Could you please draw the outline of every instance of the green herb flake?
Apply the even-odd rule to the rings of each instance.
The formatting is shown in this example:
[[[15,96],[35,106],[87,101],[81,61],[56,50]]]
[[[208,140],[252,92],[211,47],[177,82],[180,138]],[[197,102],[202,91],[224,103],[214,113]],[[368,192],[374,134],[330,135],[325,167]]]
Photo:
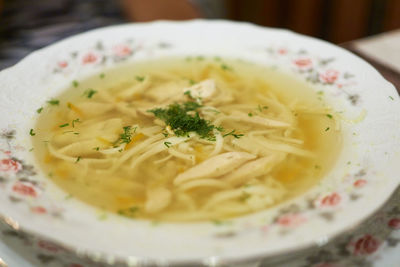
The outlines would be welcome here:
[[[122,152],[123,150],[124,149],[119,149],[118,152]]]
[[[76,123],[80,123],[81,122],[79,118],[72,120],[72,124],[71,122],[73,128],[74,128]]]
[[[243,191],[242,194],[239,199],[241,202],[244,202],[251,197],[251,196],[252,195],[247,192]]]
[[[90,88],[90,89],[85,90],[85,93],[84,91],[83,96],[85,96],[90,99],[91,97],[92,99],[93,95],[97,93],[97,91]]]
[[[105,77],[105,75],[106,74],[102,73],[99,75],[100,79],[104,79]]]
[[[132,131],[135,132],[136,130],[136,126],[133,130],[131,127],[132,126],[127,126],[123,127],[123,129],[124,132],[121,134],[120,133],[120,138],[114,143],[117,144],[117,143],[124,144],[122,143],[129,144],[131,141],[132,135]],[[113,147],[117,147],[119,146],[115,146]]]
[[[349,161],[348,160],[347,165],[350,165],[351,163],[351,161]]]
[[[164,145],[168,148],[173,144],[170,142],[164,142]]]
[[[28,152],[32,152],[34,149],[34,148],[32,148],[28,150],[30,151]]]
[[[333,118],[333,115],[329,114],[326,114],[327,117],[331,119]]]
[[[270,107],[266,106],[263,106],[263,109],[268,109]]]
[[[66,123],[58,126],[61,128],[69,126],[69,123]]]
[[[79,135],[79,132],[75,132],[72,134],[76,135]]]
[[[243,136],[245,135],[243,134],[236,134],[234,129],[233,131],[232,129],[232,131],[223,135],[223,137],[226,137],[231,135],[232,136],[237,139],[238,139]]]
[[[98,151],[100,150],[100,147],[97,147],[93,148],[93,150]]]
[[[156,220],[154,220],[151,222],[151,226],[155,227],[161,224],[161,222]]]
[[[77,88],[79,86],[79,82],[75,80],[73,81],[72,82],[73,87]]]
[[[330,127],[327,127],[325,130],[325,132],[330,130]]]
[[[31,136],[35,136],[36,134],[33,129],[30,129],[29,135],[30,134]]]
[[[248,112],[248,116],[251,117],[254,115],[250,112],[249,114]]]
[[[189,79],[189,84],[192,85],[196,84],[196,81],[192,80],[194,79]]]
[[[218,226],[229,225],[233,223],[230,221],[225,221],[216,219],[211,221],[214,225]]]
[[[103,213],[98,216],[98,220],[103,221],[107,219],[107,213]]]
[[[258,105],[257,108],[259,112],[262,112],[263,110],[261,106],[262,105]]]
[[[145,79],[145,77],[143,76],[135,76],[135,79],[139,82],[143,82]]]
[[[321,166],[319,165],[315,165],[314,168],[317,169],[321,169]]]
[[[190,94],[192,93],[188,90],[184,92],[184,95],[188,96],[189,98],[193,100],[195,98]]]
[[[39,114],[43,111],[43,107],[41,107],[35,111],[38,113]]]
[[[77,163],[81,160],[81,156],[78,156],[75,162],[76,163]]]
[[[65,200],[69,200],[69,199],[73,198],[73,195],[71,194],[69,194],[64,197]]]
[[[214,128],[220,132],[223,132],[225,130],[222,126],[218,126]]]
[[[392,100],[393,100],[395,99],[391,96],[388,97]]]
[[[161,133],[165,136],[163,137],[168,137],[169,134],[167,132],[163,132]]]
[[[139,208],[135,206],[125,209],[121,209],[117,211],[118,214],[122,216],[130,217],[134,217],[135,215],[139,210]]]
[[[59,105],[59,100],[56,99],[52,99],[46,102],[50,105]]]
[[[226,71],[232,71],[233,69],[229,66],[225,64],[221,64],[221,68]]]

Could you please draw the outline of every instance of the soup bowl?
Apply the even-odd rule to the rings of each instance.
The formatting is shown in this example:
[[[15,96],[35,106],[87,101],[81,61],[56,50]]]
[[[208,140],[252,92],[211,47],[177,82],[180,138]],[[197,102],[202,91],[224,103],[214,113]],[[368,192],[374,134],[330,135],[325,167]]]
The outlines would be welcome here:
[[[265,28],[245,23],[194,20],[187,22],[159,22],[140,24],[129,24],[104,28],[77,35],[32,53],[14,66],[0,72],[1,103],[0,136],[0,214],[3,221],[16,230],[25,233],[56,251],[63,250],[97,262],[127,266],[205,265],[209,266],[242,264],[281,255],[285,255],[324,244],[336,236],[355,227],[382,206],[399,184],[400,163],[400,102],[395,88],[388,82],[369,64],[347,51],[329,43],[283,30]],[[343,146],[334,166],[319,183],[302,195],[271,208],[245,216],[220,221],[185,223],[158,222],[127,218],[92,207],[72,197],[55,185],[39,167],[32,151],[32,138],[35,134],[33,129],[40,107],[72,85],[79,86],[79,81],[95,75],[104,78],[104,73],[121,65],[171,56],[199,60],[204,57],[222,57],[249,61],[285,73],[308,83],[329,104],[340,119]]]

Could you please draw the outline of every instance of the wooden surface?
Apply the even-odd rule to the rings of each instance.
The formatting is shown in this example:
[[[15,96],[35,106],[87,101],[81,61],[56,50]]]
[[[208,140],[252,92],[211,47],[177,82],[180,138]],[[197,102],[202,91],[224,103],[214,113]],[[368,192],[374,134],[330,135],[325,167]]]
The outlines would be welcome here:
[[[400,0],[250,0],[246,1],[242,0],[225,0],[228,6],[228,18],[233,20],[253,22],[260,25],[272,27],[287,28],[300,33],[313,36],[327,40],[334,43],[342,43],[372,35],[397,28],[400,28]]]
[[[393,69],[384,65],[383,65],[370,57],[368,55],[364,54],[357,50],[354,46],[354,42],[350,42],[340,45],[344,48],[345,48],[350,51],[359,56],[370,63],[373,66],[390,82],[395,86],[399,94],[400,94],[400,73]]]

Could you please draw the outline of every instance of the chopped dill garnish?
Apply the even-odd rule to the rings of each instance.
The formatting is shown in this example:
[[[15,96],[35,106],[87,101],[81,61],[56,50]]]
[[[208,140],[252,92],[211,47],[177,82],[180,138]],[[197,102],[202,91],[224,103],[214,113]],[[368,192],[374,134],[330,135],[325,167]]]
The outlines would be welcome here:
[[[233,69],[229,66],[225,64],[221,64],[221,68],[224,70],[228,71],[232,71]]]
[[[164,144],[168,149],[170,147],[172,143],[170,142],[164,142]]]
[[[123,150],[124,149],[119,149],[118,152],[122,152]]]
[[[124,132],[121,134],[119,140],[115,143],[119,143],[118,142],[122,144],[124,143],[129,144],[131,142],[132,132],[131,126],[127,126],[123,127]],[[135,133],[136,129],[136,128],[134,128],[133,130]]]
[[[79,135],[79,132],[74,132],[74,135]]]
[[[55,99],[50,99],[52,100],[48,100],[47,103],[51,105],[59,105],[59,100]]]
[[[77,163],[81,160],[81,156],[78,156],[75,162],[76,163]]]
[[[31,136],[35,136],[36,134],[33,129],[30,129],[29,135],[30,134]]]
[[[161,133],[165,136],[163,137],[168,137],[169,134],[167,132],[163,132]]]
[[[334,117],[330,114],[326,114],[327,117],[331,119]]]
[[[225,221],[216,219],[211,221],[214,225],[219,226],[227,225],[231,225],[233,223],[230,221]]]
[[[79,82],[75,80],[73,81],[72,82],[73,87],[77,88],[79,86]]]
[[[43,107],[40,107],[40,108],[35,111],[38,113],[38,114],[42,112],[43,111]]]
[[[263,109],[268,109],[270,107],[266,106],[263,106]]]
[[[69,126],[69,123],[66,123],[58,126],[61,128]]]
[[[215,129],[221,132],[225,131],[223,130],[225,129],[221,126],[216,126]]]
[[[234,138],[238,139],[243,136],[245,135],[243,134],[236,134],[234,129],[233,131],[232,129],[232,131],[223,135],[223,137],[230,136],[231,134]]]
[[[245,202],[247,199],[251,197],[251,194],[248,193],[244,191],[242,191],[242,194],[239,199],[241,202]]]
[[[79,118],[72,120],[72,127],[74,128],[76,123],[80,123],[81,122]]]
[[[105,78],[105,74],[103,73],[102,73],[98,76],[102,79]]]
[[[395,99],[391,96],[388,97],[392,100],[393,100]]]
[[[261,105],[258,105],[257,107],[260,113],[261,111],[262,113],[262,109]]]
[[[215,109],[211,108],[208,108],[203,110],[213,112],[216,114],[220,114],[221,112]]]
[[[28,150],[30,151],[28,152],[32,152],[34,149],[34,148],[32,148]]]
[[[195,81],[191,79],[189,79],[189,84],[192,85],[196,84],[196,81]]]
[[[330,129],[330,127],[328,127],[324,130],[327,131],[331,130]]]
[[[132,217],[139,211],[139,208],[134,206],[126,209],[122,209],[118,210],[118,214],[123,216]]]
[[[135,76],[135,79],[140,82],[143,82],[145,78],[144,76]]]
[[[83,96],[85,96],[90,99],[91,97],[92,99],[93,95],[97,93],[97,91],[90,88],[90,89],[85,90],[83,94]]]
[[[166,125],[171,127],[171,128],[177,136],[188,136],[189,132],[195,132],[202,138],[209,139],[214,137],[213,130],[217,128],[209,122],[209,121],[201,118],[199,112],[196,110],[203,106],[197,102],[189,101],[181,104],[177,103],[171,104],[165,108],[158,108],[147,111],[152,113],[158,118],[164,121]]]
[[[248,114],[249,117],[252,117],[253,115],[250,111]]]
[[[192,93],[188,90],[184,92],[184,95],[188,96],[189,98],[193,100],[194,99],[196,99],[190,94]]]
[[[99,151],[100,147],[97,147],[93,148],[93,150],[98,151]]]
[[[212,220],[212,223],[218,226],[220,226],[224,224],[224,222],[219,220]]]

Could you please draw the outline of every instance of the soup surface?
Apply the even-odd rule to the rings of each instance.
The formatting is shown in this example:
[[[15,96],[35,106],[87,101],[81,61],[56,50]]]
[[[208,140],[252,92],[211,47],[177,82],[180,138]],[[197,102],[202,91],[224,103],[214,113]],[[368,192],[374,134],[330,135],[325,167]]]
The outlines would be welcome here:
[[[36,156],[49,178],[72,196],[103,209],[115,212],[128,217],[168,221],[192,221],[224,219],[265,209],[302,193],[317,183],[333,164],[340,147],[339,125],[334,114],[323,101],[323,93],[314,91],[305,83],[272,69],[244,62],[198,57],[183,59],[166,59],[124,66],[82,81],[73,81],[71,87],[58,97],[50,100],[38,110],[39,116],[33,138]]]

